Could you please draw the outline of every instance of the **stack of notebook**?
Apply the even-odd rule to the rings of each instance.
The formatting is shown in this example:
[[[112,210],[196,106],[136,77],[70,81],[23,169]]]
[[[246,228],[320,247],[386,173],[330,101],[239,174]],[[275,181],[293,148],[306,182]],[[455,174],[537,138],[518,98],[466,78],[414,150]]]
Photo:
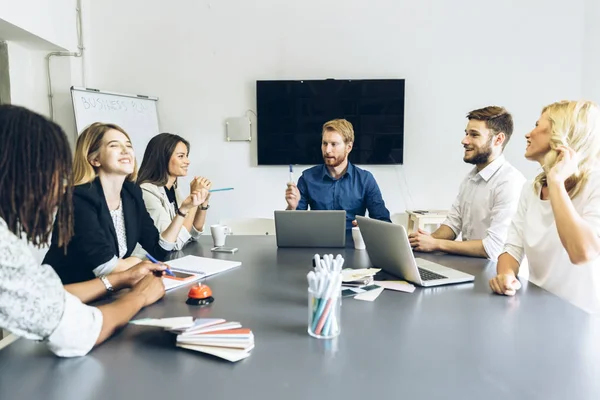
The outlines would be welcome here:
[[[131,321],[132,324],[155,326],[160,326],[171,332],[177,334],[176,341],[176,346],[182,348],[208,354],[234,362],[247,358],[254,347],[254,337],[251,329],[243,328],[239,322],[229,322],[223,319],[213,318],[199,318],[195,320],[191,317],[182,317],[180,318],[169,318],[149,320],[141,320]]]

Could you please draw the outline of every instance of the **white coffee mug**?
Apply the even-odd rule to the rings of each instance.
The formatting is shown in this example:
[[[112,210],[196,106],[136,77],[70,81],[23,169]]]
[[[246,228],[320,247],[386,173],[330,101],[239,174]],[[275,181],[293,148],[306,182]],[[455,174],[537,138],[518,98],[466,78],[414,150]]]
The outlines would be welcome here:
[[[352,230],[352,236],[354,243],[354,248],[358,250],[362,250],[366,249],[366,246],[360,231],[360,227],[353,227]]]
[[[226,235],[230,234],[231,232],[230,228],[225,225],[215,224],[217,225],[211,225],[211,233],[213,241],[215,247],[220,247],[225,245]]]

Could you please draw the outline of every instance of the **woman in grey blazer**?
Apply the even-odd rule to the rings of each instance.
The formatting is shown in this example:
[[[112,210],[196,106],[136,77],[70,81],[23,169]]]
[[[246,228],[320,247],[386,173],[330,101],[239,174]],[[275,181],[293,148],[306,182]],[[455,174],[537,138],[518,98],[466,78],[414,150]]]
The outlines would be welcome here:
[[[197,238],[203,232],[207,211],[209,207],[209,196],[197,207],[193,207],[184,214],[180,208],[184,199],[177,185],[177,178],[186,176],[190,162],[188,158],[190,146],[188,142],[178,135],[167,133],[161,133],[151,139],[145,151],[137,182],[141,187],[146,208],[158,230],[162,231],[178,216],[184,217],[184,221],[176,241],[174,249],[179,250],[188,242]],[[212,184],[208,179],[201,177],[195,177],[190,184],[190,194],[203,189],[209,190]]]

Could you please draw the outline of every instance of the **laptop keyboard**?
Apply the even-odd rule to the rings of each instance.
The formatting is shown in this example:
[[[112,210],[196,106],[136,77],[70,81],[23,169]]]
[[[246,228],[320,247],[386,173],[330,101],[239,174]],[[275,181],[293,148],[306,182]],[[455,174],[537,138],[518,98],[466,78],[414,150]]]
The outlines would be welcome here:
[[[447,277],[422,268],[418,267],[418,269],[420,276],[423,281],[428,281],[442,279],[447,279]]]

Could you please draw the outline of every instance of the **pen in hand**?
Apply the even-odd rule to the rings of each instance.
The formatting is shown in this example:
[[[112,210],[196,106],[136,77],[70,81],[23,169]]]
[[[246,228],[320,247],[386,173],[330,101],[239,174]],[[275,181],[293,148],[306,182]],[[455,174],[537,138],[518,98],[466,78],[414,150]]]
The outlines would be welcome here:
[[[159,261],[149,254],[147,252],[146,256],[150,261],[156,264],[161,264]],[[164,272],[168,275],[174,277],[175,275],[169,268],[165,263],[166,269]]]
[[[291,163],[289,166],[289,183],[294,183],[293,167]]]

